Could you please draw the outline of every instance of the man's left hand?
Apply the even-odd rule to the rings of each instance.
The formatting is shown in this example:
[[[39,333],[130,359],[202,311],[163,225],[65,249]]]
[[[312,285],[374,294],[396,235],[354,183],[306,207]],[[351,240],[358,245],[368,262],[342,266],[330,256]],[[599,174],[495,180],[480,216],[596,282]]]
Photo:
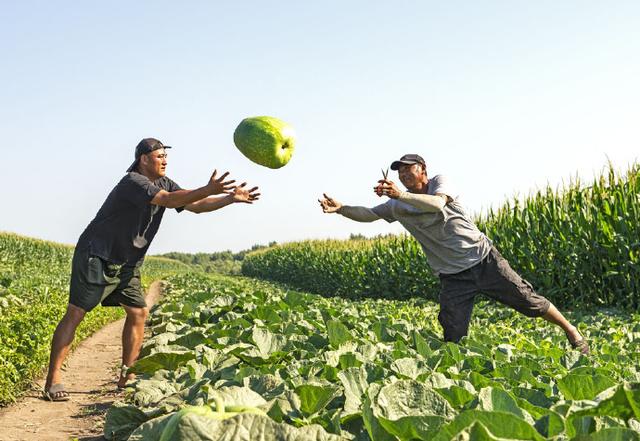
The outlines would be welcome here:
[[[250,204],[259,199],[260,193],[257,193],[258,188],[257,186],[250,189],[245,188],[248,183],[245,182],[237,186],[236,186],[232,194],[233,202],[247,203]]]
[[[387,196],[391,198],[396,199],[400,196],[401,192],[394,182],[386,179],[378,180],[378,185],[374,188],[374,192],[379,196]]]

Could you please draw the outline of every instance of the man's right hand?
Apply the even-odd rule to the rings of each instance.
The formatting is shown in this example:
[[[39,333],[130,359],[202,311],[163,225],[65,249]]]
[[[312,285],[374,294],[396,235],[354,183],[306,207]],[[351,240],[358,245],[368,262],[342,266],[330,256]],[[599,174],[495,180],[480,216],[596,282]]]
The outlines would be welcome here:
[[[215,169],[206,187],[209,195],[226,194],[232,194],[235,187],[233,184],[236,180],[223,181],[229,174],[229,172],[226,172],[216,179],[217,171]]]
[[[324,199],[317,199],[322,208],[324,213],[334,213],[338,211],[342,206],[342,204],[327,195],[323,193]]]

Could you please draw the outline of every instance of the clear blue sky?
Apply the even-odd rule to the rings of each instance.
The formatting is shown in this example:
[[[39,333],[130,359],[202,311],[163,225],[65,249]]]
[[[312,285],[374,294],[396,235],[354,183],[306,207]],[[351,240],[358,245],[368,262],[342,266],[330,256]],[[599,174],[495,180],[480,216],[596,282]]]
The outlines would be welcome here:
[[[359,224],[335,215],[323,215],[316,202],[323,190],[346,204],[372,206],[380,202],[371,189],[384,167],[404,153],[414,152],[426,157],[429,175],[447,174],[470,212],[477,213],[516,194],[524,194],[548,184],[555,186],[576,173],[588,181],[609,159],[621,170],[640,155],[640,1],[564,1],[356,2],[21,2],[3,3],[0,33],[0,123],[3,184],[0,229],[73,244],[132,160],[134,147],[141,138],[153,136],[176,148],[170,151],[168,175],[186,189],[204,185],[214,168],[232,171],[232,176],[261,186],[263,199],[253,206],[237,205],[205,215],[168,212],[149,252],[239,250],[261,243],[402,231],[400,226],[385,223]],[[246,160],[233,146],[232,133],[242,118],[256,115],[273,115],[291,123],[298,131],[298,147],[289,165],[279,170],[265,169]]]

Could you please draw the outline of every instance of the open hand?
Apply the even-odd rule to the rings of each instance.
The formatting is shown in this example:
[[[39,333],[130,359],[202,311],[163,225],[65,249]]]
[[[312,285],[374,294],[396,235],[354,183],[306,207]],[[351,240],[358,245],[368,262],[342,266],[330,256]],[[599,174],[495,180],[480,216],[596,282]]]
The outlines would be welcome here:
[[[324,199],[318,199],[318,201],[323,210],[324,213],[334,213],[338,211],[342,206],[342,204],[327,195],[323,193]]]
[[[217,173],[215,169],[207,185],[210,195],[215,195],[224,193],[229,194],[233,193],[235,186],[231,185],[236,181],[234,180],[224,181],[229,174],[229,172],[226,172],[216,179]]]
[[[238,202],[252,204],[254,201],[259,200],[260,193],[255,193],[258,189],[257,186],[250,189],[245,188],[248,183],[245,182],[235,187],[233,193],[232,192],[234,202]]]
[[[382,179],[378,181],[378,185],[374,188],[374,192],[379,196],[387,196],[394,199],[399,198],[401,191],[396,185],[393,181],[386,179]]]

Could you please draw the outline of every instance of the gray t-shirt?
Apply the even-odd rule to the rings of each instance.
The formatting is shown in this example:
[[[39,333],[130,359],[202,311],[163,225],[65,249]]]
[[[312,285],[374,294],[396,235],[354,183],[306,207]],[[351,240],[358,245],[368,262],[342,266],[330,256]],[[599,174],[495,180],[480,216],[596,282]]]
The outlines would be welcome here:
[[[492,245],[490,240],[480,231],[466,214],[462,206],[451,192],[447,180],[441,175],[437,175],[429,180],[426,194],[433,195],[440,193],[450,196],[453,200],[447,203],[441,212],[433,213],[428,213],[406,203],[393,199],[371,209],[375,214],[389,222],[399,221],[416,239],[421,245],[426,255],[429,265],[436,274],[454,274],[470,268],[481,261],[490,251]]]

